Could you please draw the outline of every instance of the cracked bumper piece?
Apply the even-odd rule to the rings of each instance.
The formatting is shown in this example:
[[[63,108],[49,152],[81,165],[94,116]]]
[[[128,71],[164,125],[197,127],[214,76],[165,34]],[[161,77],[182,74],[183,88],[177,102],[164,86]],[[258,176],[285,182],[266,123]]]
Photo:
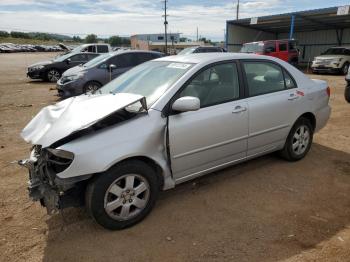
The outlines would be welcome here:
[[[62,171],[70,165],[72,159],[65,159],[61,156],[67,157],[67,155],[63,155],[57,156],[57,152],[46,149],[41,149],[37,145],[32,151],[29,159],[17,161],[19,165],[27,168],[29,172],[29,178],[28,185],[29,197],[34,201],[39,201],[47,209],[47,213],[50,214],[56,213],[60,209],[73,206],[81,206],[83,203],[82,191],[84,184],[80,182],[90,177],[90,175],[77,178],[74,180],[66,180],[58,179],[56,175],[58,171]]]

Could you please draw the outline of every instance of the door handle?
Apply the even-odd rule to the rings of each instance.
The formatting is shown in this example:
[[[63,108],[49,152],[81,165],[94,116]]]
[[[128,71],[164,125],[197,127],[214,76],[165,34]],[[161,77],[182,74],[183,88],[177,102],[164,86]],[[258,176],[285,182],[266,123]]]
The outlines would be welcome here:
[[[299,96],[297,96],[297,95],[293,93],[294,94],[290,94],[290,98],[289,96],[288,100],[291,101],[295,100],[299,98]]]
[[[248,110],[246,109],[248,108],[240,106],[236,106],[232,112],[232,113],[237,114]]]

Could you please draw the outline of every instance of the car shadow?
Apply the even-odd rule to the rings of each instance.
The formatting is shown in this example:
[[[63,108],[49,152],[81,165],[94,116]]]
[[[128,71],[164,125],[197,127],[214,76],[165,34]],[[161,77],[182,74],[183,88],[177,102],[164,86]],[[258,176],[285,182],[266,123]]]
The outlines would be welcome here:
[[[126,230],[113,232],[104,229],[91,220],[83,209],[68,209],[63,211],[63,216],[59,215],[52,216],[47,220],[48,228],[43,260],[48,261],[219,261],[274,261],[288,258],[319,245],[333,236],[350,224],[350,154],[332,149],[315,143],[305,160],[293,163],[287,162],[279,158],[274,154],[258,158],[214,173],[184,184],[162,193],[157,204],[149,216],[139,224]]]

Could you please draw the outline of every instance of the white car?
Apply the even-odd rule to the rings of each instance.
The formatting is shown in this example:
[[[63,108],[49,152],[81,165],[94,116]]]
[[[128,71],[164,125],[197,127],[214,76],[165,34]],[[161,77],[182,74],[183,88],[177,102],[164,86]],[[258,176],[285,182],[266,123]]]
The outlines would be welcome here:
[[[327,83],[320,80],[311,80],[291,65],[276,58],[257,55],[225,53],[209,53],[167,57],[154,60],[135,67],[98,90],[96,94],[81,95],[44,108],[31,121],[22,132],[22,137],[34,146],[29,159],[19,162],[30,169],[29,193],[33,200],[40,200],[50,213],[64,207],[84,204],[96,221],[108,229],[120,229],[131,226],[140,221],[150,212],[156,201],[159,191],[172,188],[176,185],[219,169],[276,151],[289,161],[296,161],[305,157],[311,146],[314,134],[326,125],[331,111],[328,104],[330,93]]]
[[[315,58],[311,66],[313,73],[340,73],[344,75],[348,73],[350,62],[350,48],[348,47],[335,47],[329,49],[321,55],[316,57]]]

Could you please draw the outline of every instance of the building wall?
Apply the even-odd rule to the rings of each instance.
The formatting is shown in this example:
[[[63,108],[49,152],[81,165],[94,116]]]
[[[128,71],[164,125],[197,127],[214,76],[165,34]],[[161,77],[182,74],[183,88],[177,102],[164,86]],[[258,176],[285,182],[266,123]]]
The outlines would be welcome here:
[[[271,33],[268,33],[249,28],[235,25],[228,25],[227,32],[228,41],[227,42],[227,48],[229,52],[238,52],[241,48],[243,44],[249,42],[266,40],[275,39],[276,35]]]
[[[293,37],[294,39],[298,40],[298,44],[301,54],[300,61],[305,63],[313,60],[315,56],[319,55],[331,47],[338,46],[338,42],[337,37],[336,30],[319,30],[321,31],[303,32],[296,32]],[[344,30],[343,34],[342,45],[346,45],[350,46],[350,28]],[[289,33],[278,34],[278,39],[284,39],[289,38]]]
[[[305,63],[313,60],[315,56],[317,56],[324,52],[327,49],[331,47],[338,46],[336,30],[318,30],[320,31],[304,32],[298,32],[294,33],[294,39],[298,40],[299,48],[301,52],[300,62]],[[282,39],[289,39],[289,33],[277,34],[263,32],[253,29],[245,27],[234,25],[228,25],[227,31],[228,35],[227,36],[228,40],[227,45],[228,51],[233,52],[239,51],[243,43],[257,41],[265,40]],[[346,28],[343,33],[342,45],[350,46],[350,28]]]
[[[136,38],[141,41],[160,42],[165,42],[165,35],[162,33],[158,34],[142,34],[131,36]],[[167,38],[168,42],[173,42],[171,41],[178,42],[180,41],[180,34],[176,33],[172,33],[174,34],[167,34]]]

